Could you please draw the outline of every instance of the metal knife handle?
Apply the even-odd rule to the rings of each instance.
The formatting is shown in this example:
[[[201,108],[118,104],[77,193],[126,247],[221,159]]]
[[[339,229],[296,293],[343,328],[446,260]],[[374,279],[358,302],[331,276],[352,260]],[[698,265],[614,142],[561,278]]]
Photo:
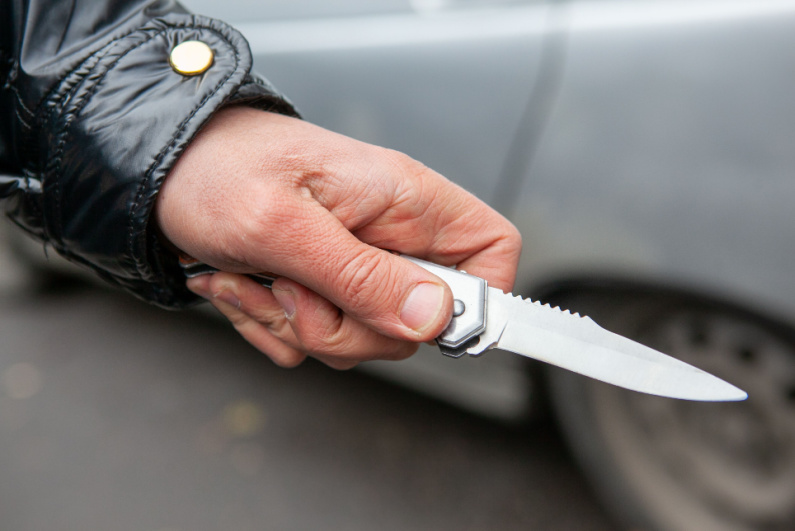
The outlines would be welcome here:
[[[436,340],[443,354],[457,358],[466,353],[466,349],[477,343],[478,337],[486,329],[487,317],[487,282],[483,279],[452,268],[446,267],[405,255],[401,256],[441,278],[450,288],[454,297],[454,310],[452,320],[448,326]]]
[[[221,271],[187,255],[181,254],[179,257],[179,264],[186,278],[194,278],[206,274],[211,274]],[[248,277],[267,288],[271,288],[276,276],[266,273],[258,273],[256,274],[244,274]]]
[[[453,316],[449,325],[436,340],[442,353],[448,356],[457,358],[465,354],[467,349],[477,343],[478,337],[486,328],[487,283],[484,279],[450,268],[405,255],[399,255],[441,278],[450,288],[454,297],[454,309]],[[179,264],[187,278],[193,278],[201,275],[214,273],[220,271],[187,255],[180,255]],[[245,275],[266,287],[271,287],[276,277],[266,273]]]

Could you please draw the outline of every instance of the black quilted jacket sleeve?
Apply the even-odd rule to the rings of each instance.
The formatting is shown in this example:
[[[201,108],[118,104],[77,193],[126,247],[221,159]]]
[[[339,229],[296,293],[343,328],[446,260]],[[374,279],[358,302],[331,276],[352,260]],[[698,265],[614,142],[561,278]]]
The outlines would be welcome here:
[[[71,260],[90,267],[108,281],[163,307],[182,307],[195,299],[186,289],[174,256],[161,246],[151,220],[154,199],[168,171],[203,124],[222,106],[238,102],[293,115],[294,110],[267,82],[251,73],[251,54],[243,37],[225,23],[188,13],[174,1],[38,0],[0,0],[0,197],[7,216],[18,225]],[[214,64],[202,75],[187,77],[175,72],[168,61],[171,50],[185,40],[200,40],[214,51]]]

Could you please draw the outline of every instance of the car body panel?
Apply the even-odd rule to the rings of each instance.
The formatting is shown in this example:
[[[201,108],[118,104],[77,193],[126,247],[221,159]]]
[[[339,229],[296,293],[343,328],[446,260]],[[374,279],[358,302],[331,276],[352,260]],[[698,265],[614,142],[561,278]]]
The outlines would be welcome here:
[[[791,2],[636,2],[579,4],[569,10],[565,73],[545,133],[511,217],[525,235],[526,252],[520,277],[530,284],[575,273],[620,275],[695,288],[773,313],[792,323],[795,317],[795,289],[787,263],[792,260],[795,186],[795,97],[795,5]]]

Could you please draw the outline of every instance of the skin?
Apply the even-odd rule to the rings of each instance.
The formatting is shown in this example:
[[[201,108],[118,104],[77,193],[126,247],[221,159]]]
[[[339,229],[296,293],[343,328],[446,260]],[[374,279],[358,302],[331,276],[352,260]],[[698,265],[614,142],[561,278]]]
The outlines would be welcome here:
[[[349,138],[294,118],[243,107],[230,107],[219,112],[193,141],[166,179],[155,206],[156,219],[164,236],[178,249],[224,272],[188,280],[189,289],[208,300],[229,319],[241,335],[280,366],[295,367],[309,355],[342,370],[369,359],[404,359],[415,352],[420,342],[431,341],[443,331],[452,316],[452,295],[444,281],[385,249],[460,268],[487,279],[491,285],[507,291],[512,288],[521,247],[520,234],[507,220],[469,193],[406,155]],[[264,271],[277,275],[272,292],[241,274]]]

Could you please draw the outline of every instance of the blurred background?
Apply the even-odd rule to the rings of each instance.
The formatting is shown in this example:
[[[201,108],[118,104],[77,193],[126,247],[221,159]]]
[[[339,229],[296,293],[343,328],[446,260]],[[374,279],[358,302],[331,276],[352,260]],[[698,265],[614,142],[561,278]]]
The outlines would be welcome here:
[[[232,22],[250,41],[257,69],[292,99],[309,121],[360,139],[404,151],[467,188],[512,219],[526,241],[516,292],[590,315],[599,323],[716,374],[750,393],[741,404],[695,404],[640,396],[497,352],[478,359],[446,360],[430,347],[406,362],[365,364],[362,371],[340,374],[311,363],[295,371],[277,370],[208,312],[167,314],[93,285],[75,283],[71,270],[11,232],[4,256],[0,432],[6,455],[0,484],[4,529],[372,529],[506,529],[795,530],[795,284],[792,280],[795,177],[795,1],[636,0],[612,1],[472,0],[190,1],[189,9]]]
[[[99,529],[168,531],[231,530],[579,529],[598,531],[614,529],[567,453],[553,424],[547,420],[512,426],[472,414],[358,372],[337,372],[311,361],[294,370],[279,369],[219,320],[201,312],[171,313],[151,307],[124,294],[65,277],[31,278],[0,253],[0,335],[3,339],[0,361],[0,510],[3,531]]]

